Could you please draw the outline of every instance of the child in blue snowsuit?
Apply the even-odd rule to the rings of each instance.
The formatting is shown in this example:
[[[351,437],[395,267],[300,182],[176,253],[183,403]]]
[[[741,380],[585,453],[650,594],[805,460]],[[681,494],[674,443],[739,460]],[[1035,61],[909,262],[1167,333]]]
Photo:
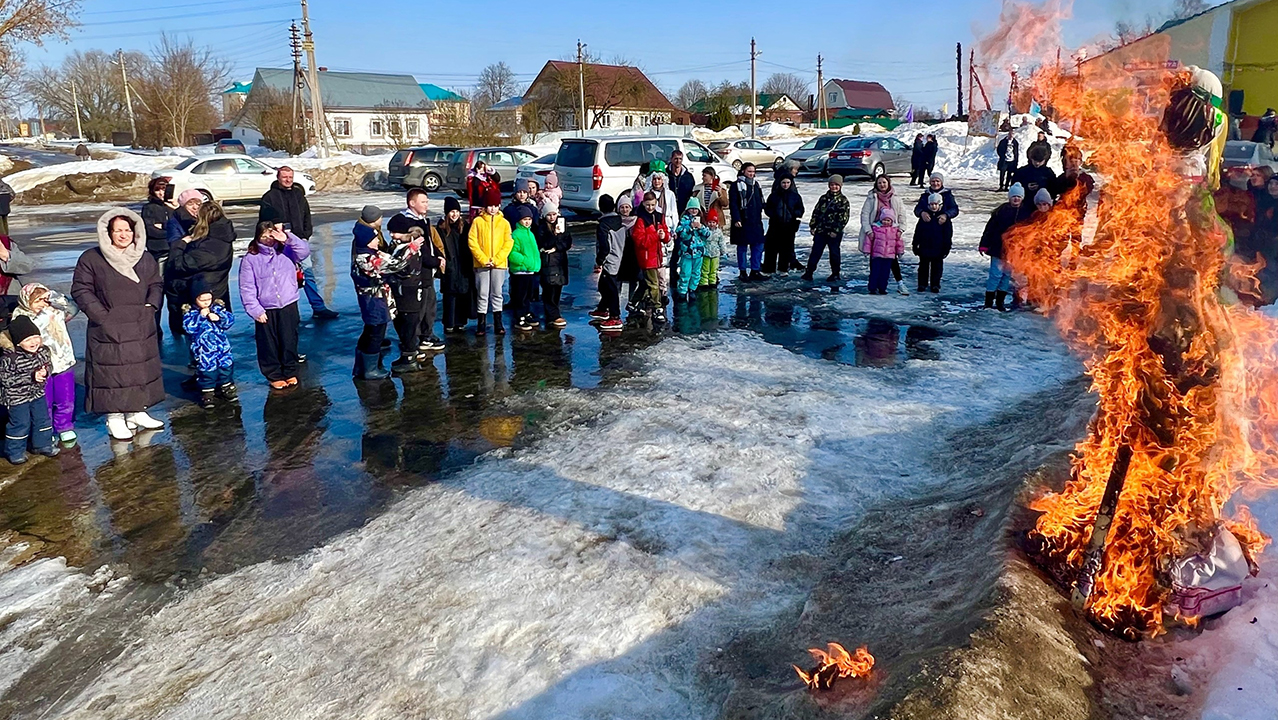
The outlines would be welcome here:
[[[194,305],[184,306],[183,329],[190,342],[190,348],[196,362],[196,381],[201,393],[200,405],[205,409],[211,409],[215,406],[214,397],[216,393],[228,401],[236,400],[237,394],[233,379],[233,359],[231,347],[226,332],[234,324],[234,314],[219,300],[214,300],[211,289],[197,279],[192,285],[191,290]]]
[[[675,236],[678,247],[679,266],[676,299],[691,302],[693,293],[701,281],[701,270],[705,246],[710,238],[711,231],[702,221],[700,199],[695,196],[689,199],[685,212],[675,232]]]

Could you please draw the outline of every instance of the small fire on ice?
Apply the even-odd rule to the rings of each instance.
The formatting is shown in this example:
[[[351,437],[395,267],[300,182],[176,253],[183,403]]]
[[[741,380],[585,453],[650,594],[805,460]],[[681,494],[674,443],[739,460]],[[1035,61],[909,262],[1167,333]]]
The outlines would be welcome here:
[[[806,672],[797,666],[792,666],[800,678],[810,690],[828,690],[832,688],[836,680],[848,678],[863,678],[868,676],[874,664],[875,660],[866,647],[861,645],[854,653],[849,653],[844,646],[835,642],[829,642],[825,651],[813,647],[809,652],[817,662],[817,666],[810,671]]]

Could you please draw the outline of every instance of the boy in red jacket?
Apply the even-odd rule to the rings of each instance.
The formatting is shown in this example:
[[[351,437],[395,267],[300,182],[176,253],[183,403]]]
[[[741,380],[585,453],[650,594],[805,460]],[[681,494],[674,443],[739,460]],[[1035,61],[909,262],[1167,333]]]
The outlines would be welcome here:
[[[651,190],[644,194],[641,208],[636,211],[637,220],[632,230],[638,266],[644,277],[645,292],[654,312],[654,320],[665,321],[664,308],[660,302],[659,279],[659,271],[661,267],[662,244],[668,240],[668,232],[663,215],[657,208],[657,197]]]

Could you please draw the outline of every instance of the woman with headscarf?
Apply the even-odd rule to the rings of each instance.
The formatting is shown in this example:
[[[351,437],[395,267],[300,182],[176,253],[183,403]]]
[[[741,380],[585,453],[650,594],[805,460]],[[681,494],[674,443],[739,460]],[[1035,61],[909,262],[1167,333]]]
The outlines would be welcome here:
[[[98,221],[98,246],[85,251],[78,260],[73,276],[71,297],[88,318],[84,376],[86,413],[106,413],[108,433],[117,440],[131,439],[134,428],[153,430],[162,428],[165,423],[147,414],[146,409],[162,401],[165,396],[154,315],[163,298],[163,287],[158,264],[146,250],[146,234],[143,219],[131,210],[119,208],[107,211]]]

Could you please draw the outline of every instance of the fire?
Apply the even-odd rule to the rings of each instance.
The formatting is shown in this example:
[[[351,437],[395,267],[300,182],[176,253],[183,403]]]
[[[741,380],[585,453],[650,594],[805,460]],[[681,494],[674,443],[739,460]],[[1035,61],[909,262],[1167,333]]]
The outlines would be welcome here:
[[[1226,504],[1238,491],[1274,487],[1278,468],[1278,327],[1273,320],[1232,300],[1221,282],[1225,276],[1254,275],[1255,267],[1227,264],[1230,231],[1216,213],[1208,181],[1197,179],[1185,151],[1173,148],[1160,128],[1160,116],[1174,90],[1188,82],[1185,73],[1168,72],[1136,89],[1115,78],[1060,77],[1046,67],[1034,77],[1036,96],[1050,98],[1058,117],[1072,119],[1083,137],[1074,139],[1102,179],[1094,238],[1086,238],[1077,212],[1080,188],[1062,198],[1055,210],[1011,231],[1004,240],[1029,300],[1049,310],[1063,336],[1084,359],[1099,406],[1086,438],[1075,447],[1071,480],[1061,493],[1048,494],[1031,504],[1041,514],[1033,534],[1046,560],[1074,577],[1089,557],[1093,528],[1112,475],[1122,484],[1103,553],[1090,552],[1101,563],[1085,607],[1098,624],[1131,637],[1160,632],[1168,590],[1159,577],[1169,563],[1203,546],[1221,523],[1233,531],[1252,559],[1268,542],[1243,507],[1226,518]]]
[[[850,653],[839,643],[829,642],[825,651],[815,648],[809,649],[809,652],[817,662],[817,666],[808,673],[796,666],[792,666],[805,685],[812,690],[830,690],[837,679],[852,678],[862,678],[868,676],[874,664],[875,660],[865,646],[859,647],[854,653]]]
[[[993,77],[998,78],[1014,63],[1048,62],[1062,46],[1062,21],[1071,17],[1073,0],[1047,0],[1039,6],[1023,0],[1003,0],[997,27],[988,32],[973,32],[978,38],[975,48],[977,58],[982,67],[999,70]]]

